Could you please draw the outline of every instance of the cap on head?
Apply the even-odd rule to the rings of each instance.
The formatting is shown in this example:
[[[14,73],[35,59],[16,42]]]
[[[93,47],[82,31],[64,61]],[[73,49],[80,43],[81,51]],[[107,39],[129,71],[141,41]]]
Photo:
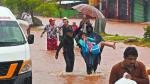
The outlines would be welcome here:
[[[49,21],[50,22],[55,21],[55,19],[54,18],[50,18]]]
[[[66,17],[64,17],[63,20],[68,20],[68,18]]]
[[[124,57],[125,59],[130,55],[137,57],[138,57],[138,53],[136,48],[134,47],[127,47],[124,52]]]

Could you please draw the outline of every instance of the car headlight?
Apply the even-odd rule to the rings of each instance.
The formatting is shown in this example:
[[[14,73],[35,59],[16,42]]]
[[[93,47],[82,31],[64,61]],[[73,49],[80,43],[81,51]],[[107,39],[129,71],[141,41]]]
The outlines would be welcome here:
[[[32,70],[32,67],[31,60],[27,60],[29,61],[24,61],[21,68],[19,72],[19,74],[22,74]]]

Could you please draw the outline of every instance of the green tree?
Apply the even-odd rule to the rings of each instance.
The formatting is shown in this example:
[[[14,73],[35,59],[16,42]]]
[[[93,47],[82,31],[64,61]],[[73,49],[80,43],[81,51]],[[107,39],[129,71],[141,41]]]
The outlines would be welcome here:
[[[35,11],[38,13],[39,13],[45,16],[56,16],[58,13],[59,12],[57,8],[57,4],[54,2],[47,2],[49,3],[45,2],[40,5],[41,6],[36,7]]]
[[[4,1],[0,0],[0,6],[4,3],[2,2]]]
[[[16,5],[18,4],[14,4],[18,1],[16,0],[3,0],[3,2],[2,2],[4,6],[6,6],[10,9],[15,13],[19,12],[15,10],[17,10],[17,6]]]
[[[21,13],[27,11],[25,12],[30,12],[33,17],[33,13],[38,13],[45,16],[45,15],[47,16],[51,16],[55,15],[58,11],[56,1],[54,0],[48,0],[50,1],[46,0],[4,0],[4,5],[11,9],[15,14],[17,14],[21,15]]]
[[[56,1],[58,2],[59,1],[59,7],[58,5],[59,14],[60,19],[62,17],[62,13],[61,4],[62,0],[58,0]]]
[[[144,40],[146,41],[150,41],[150,26],[146,26],[148,27],[144,28],[145,31],[144,36]]]
[[[33,18],[33,15],[34,13],[39,15],[46,16],[59,16],[56,14],[59,14],[58,6],[56,2],[56,0],[3,0],[4,5],[11,9],[15,15],[16,14],[19,18],[23,12],[29,12],[31,14],[33,21],[34,24],[36,24],[35,18]]]

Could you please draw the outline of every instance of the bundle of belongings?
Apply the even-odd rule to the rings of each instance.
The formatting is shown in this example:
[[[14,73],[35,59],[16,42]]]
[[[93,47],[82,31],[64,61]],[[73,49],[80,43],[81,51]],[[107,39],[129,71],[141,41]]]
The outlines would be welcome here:
[[[125,75],[129,73],[124,73],[123,77],[119,79],[119,80],[114,83],[117,84],[137,84],[134,80],[128,79],[124,76],[127,76]]]
[[[149,76],[150,74],[150,64],[147,68],[147,72]]]

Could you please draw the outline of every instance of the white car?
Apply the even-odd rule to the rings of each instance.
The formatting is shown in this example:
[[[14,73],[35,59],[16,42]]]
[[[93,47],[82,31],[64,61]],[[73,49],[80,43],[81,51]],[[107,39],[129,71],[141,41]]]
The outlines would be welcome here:
[[[21,28],[15,17],[9,9],[5,7],[0,6],[0,84],[32,84],[32,73],[31,60],[30,55],[29,44],[32,44],[34,41],[34,37],[33,35],[29,35],[27,41],[26,37]]]

